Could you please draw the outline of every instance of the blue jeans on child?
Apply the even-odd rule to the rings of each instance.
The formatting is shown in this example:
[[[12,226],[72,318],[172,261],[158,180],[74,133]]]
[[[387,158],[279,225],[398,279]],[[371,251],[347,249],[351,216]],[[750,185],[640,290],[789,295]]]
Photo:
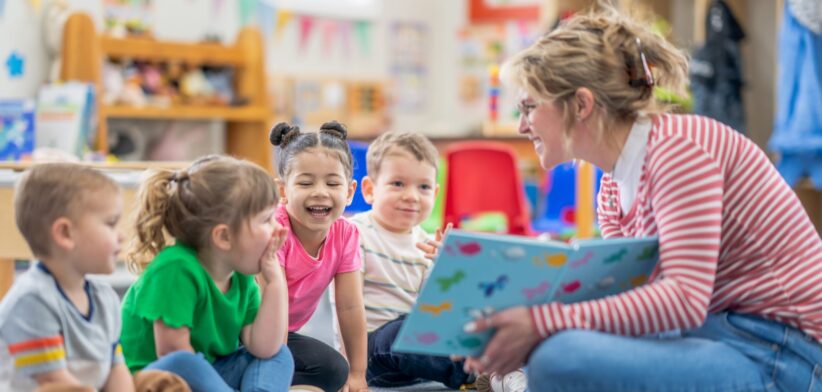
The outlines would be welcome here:
[[[531,355],[528,365],[528,383],[530,391],[710,391],[780,391],[787,392],[822,391],[822,346],[813,338],[794,328],[755,316],[733,313],[710,314],[702,327],[684,332],[680,336],[628,337],[592,331],[572,330],[561,332],[541,342]]]
[[[368,363],[366,379],[369,385],[380,387],[397,387],[409,385],[429,380],[440,382],[453,389],[460,389],[460,386],[468,381],[470,376],[463,371],[463,362],[455,362],[446,357],[401,353],[393,352],[391,347],[406,316],[402,316],[385,324],[376,330],[368,334]]]
[[[177,351],[166,355],[149,365],[144,369],[164,370],[177,374],[186,381],[193,392],[229,392],[240,391],[244,392],[261,391],[285,391],[289,389],[294,371],[294,364],[292,356],[287,346],[283,345],[274,357],[267,359],[259,359],[248,352],[246,348],[242,347],[232,354],[217,359],[213,364],[208,362],[202,354],[185,351]]]

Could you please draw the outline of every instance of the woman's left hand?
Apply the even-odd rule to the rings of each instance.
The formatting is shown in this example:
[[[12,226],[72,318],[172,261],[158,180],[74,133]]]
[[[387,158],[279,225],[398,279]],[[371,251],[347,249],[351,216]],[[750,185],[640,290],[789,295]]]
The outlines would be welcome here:
[[[348,380],[341,390],[343,392],[368,392],[368,386],[364,375],[359,375],[349,374]]]
[[[479,319],[466,325],[466,332],[479,332],[495,327],[495,332],[480,358],[467,358],[465,365],[466,371],[481,373],[495,373],[503,375],[520,368],[524,365],[530,353],[542,339],[534,327],[529,310],[524,305],[498,312],[487,318]]]

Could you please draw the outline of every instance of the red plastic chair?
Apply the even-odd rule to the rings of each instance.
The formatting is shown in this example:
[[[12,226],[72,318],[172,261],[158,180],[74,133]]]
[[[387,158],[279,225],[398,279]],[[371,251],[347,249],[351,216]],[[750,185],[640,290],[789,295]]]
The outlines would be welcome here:
[[[465,216],[484,212],[499,211],[507,216],[509,234],[524,235],[532,235],[528,206],[522,181],[518,170],[516,157],[512,148],[502,143],[475,141],[452,144],[446,151],[447,170],[444,204],[444,223],[453,223],[454,227],[459,227],[460,222]]]

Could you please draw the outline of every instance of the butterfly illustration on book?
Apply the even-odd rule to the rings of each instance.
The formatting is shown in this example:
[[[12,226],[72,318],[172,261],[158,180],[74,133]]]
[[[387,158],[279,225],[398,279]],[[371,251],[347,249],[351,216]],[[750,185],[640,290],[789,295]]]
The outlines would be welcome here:
[[[490,297],[497,291],[504,289],[505,285],[509,279],[507,275],[500,275],[495,281],[491,282],[480,282],[478,286],[483,292],[486,297]]]

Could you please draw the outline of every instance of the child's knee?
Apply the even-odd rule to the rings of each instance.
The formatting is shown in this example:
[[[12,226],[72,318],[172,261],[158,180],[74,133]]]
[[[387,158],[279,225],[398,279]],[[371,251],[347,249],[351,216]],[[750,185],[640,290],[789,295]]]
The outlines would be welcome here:
[[[293,374],[295,367],[294,359],[292,354],[287,345],[283,344],[278,352],[272,357],[264,361],[272,364],[277,367],[278,371],[289,374]]]
[[[203,356],[189,351],[181,350],[179,351],[172,352],[163,356],[155,362],[145,368],[148,369],[156,369],[163,370],[187,368],[191,368],[200,362],[205,361]]]
[[[326,390],[336,390],[344,386],[348,378],[349,368],[349,363],[341,356],[327,359],[323,370],[328,384]]]

